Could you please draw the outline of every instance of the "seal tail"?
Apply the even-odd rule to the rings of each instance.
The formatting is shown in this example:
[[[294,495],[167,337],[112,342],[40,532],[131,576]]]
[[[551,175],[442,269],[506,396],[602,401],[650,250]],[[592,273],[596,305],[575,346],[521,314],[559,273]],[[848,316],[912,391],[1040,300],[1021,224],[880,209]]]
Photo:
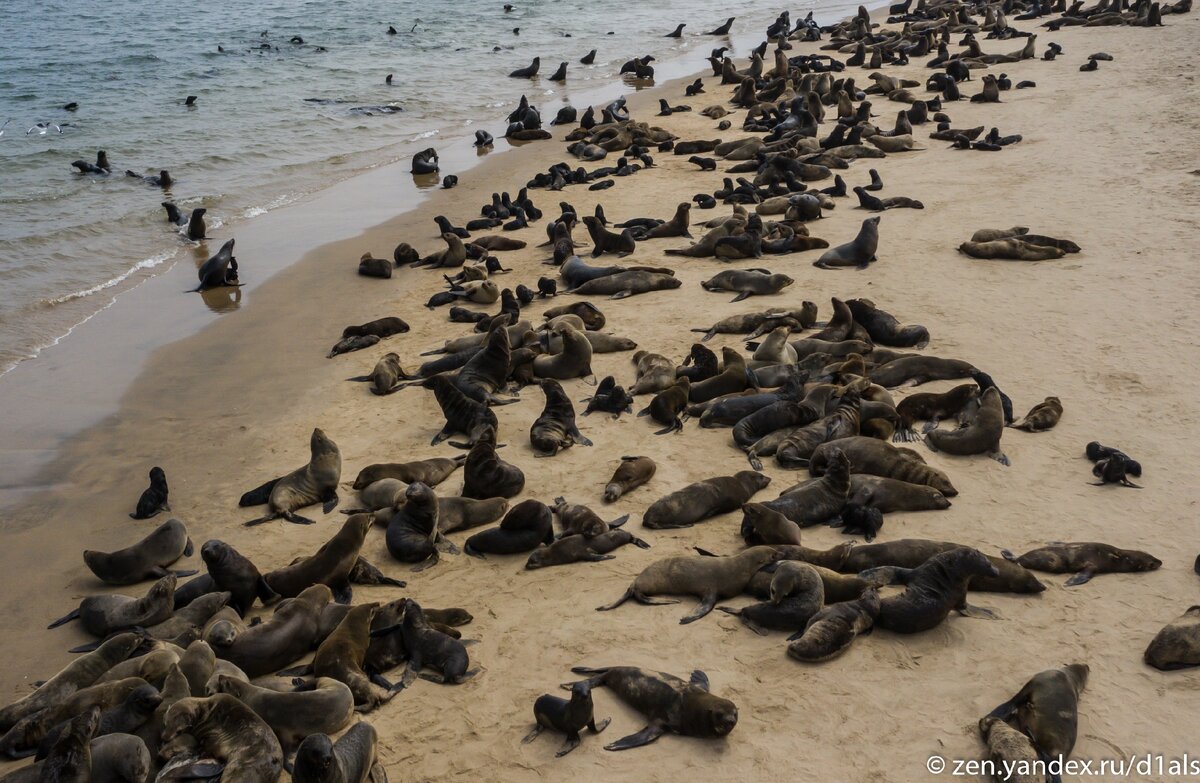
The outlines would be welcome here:
[[[80,615],[80,610],[77,608],[68,614],[54,621],[46,627],[49,629],[54,629],[74,620],[79,619]]]

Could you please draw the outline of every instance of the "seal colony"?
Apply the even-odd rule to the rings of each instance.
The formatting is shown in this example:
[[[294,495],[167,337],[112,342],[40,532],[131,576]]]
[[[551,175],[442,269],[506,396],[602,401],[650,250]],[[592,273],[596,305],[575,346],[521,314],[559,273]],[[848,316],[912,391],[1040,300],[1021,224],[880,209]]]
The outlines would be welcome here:
[[[744,71],[720,58],[706,85],[715,102],[726,86],[744,137],[735,144],[634,103],[609,105],[566,135],[624,156],[497,186],[488,228],[400,236],[387,272],[404,284],[389,306],[412,324],[389,334],[384,396],[347,384],[331,388],[329,404],[362,399],[363,422],[292,421],[293,441],[272,443],[261,475],[238,469],[209,489],[177,477],[166,442],[160,459],[172,473],[172,510],[200,530],[197,495],[232,516],[240,505],[267,505],[252,539],[233,524],[221,529],[258,563],[213,539],[192,563],[182,523],[140,527],[92,549],[78,571],[130,589],[118,595],[92,582],[76,613],[98,646],[54,676],[51,666],[29,674],[48,681],[0,712],[10,755],[91,735],[110,711],[133,712],[132,697],[154,688],[163,699],[136,731],[156,770],[276,781],[290,762],[304,780],[325,764],[363,781],[386,766],[401,778],[407,761],[391,748],[431,730],[407,726],[411,712],[439,702],[447,717],[419,716],[432,725],[489,710],[507,730],[505,749],[538,766],[552,764],[559,742],[521,745],[532,705],[536,730],[560,733],[573,762],[600,749],[589,737],[613,724],[607,750],[635,749],[677,733],[735,754],[771,721],[763,693],[731,684],[756,665],[804,667],[795,677],[872,678],[871,665],[919,648],[920,666],[905,674],[936,683],[967,641],[1021,632],[1021,623],[1066,601],[1058,580],[1045,585],[1031,570],[1102,577],[1070,594],[1079,601],[1189,564],[1141,551],[1164,545],[1100,527],[1086,543],[1062,544],[1049,523],[1041,540],[1006,539],[1012,559],[966,523],[925,539],[904,531],[924,517],[965,522],[962,509],[991,514],[967,488],[1007,484],[1014,467],[1029,459],[1079,477],[1080,491],[1124,500],[1130,475],[1153,487],[1154,471],[1115,447],[1066,442],[1059,427],[1085,411],[1047,377],[989,376],[926,303],[869,282],[874,266],[906,263],[889,249],[889,227],[907,231],[941,206],[935,193],[903,190],[929,207],[862,218],[844,186],[809,190],[835,177],[886,200],[901,181],[887,159],[926,155],[911,132],[940,113],[1003,112],[1011,93],[971,108],[948,99],[945,78],[929,100],[901,78],[929,59],[950,77],[1001,64],[1015,76],[1053,81],[1053,59],[981,51],[1022,35],[1009,21],[1027,15],[1136,24],[1142,12],[944,3],[897,11],[907,30],[876,28],[865,13],[831,28],[783,15]],[[953,709],[952,725],[979,725],[978,756],[1035,759],[1074,751],[1077,721],[1107,682],[1082,663],[1042,673],[1026,660],[1008,660]],[[756,310],[689,308],[682,294],[733,268],[748,272],[769,268],[793,281]],[[676,230],[680,209],[623,200],[641,170],[685,171],[722,214],[693,216],[694,244]],[[1197,664],[1194,611],[1162,607],[1163,632],[1116,651],[1165,670]],[[572,615],[514,614],[517,602],[537,603],[541,588],[572,594]],[[717,638],[729,660],[710,677],[690,660],[694,645]],[[628,653],[602,640],[626,627],[655,629],[648,643]],[[373,344],[335,361],[373,375],[386,350]],[[644,606],[591,614],[616,584]],[[459,313],[421,308],[444,275]],[[1026,231],[972,242],[1062,248]],[[589,678],[569,685],[571,699],[538,698],[568,670]],[[525,247],[477,240],[511,220]],[[516,657],[524,662],[521,682],[501,682],[488,669]],[[355,513],[344,519],[328,515],[355,474]],[[153,477],[144,515],[167,509],[165,478]],[[891,102],[906,105],[888,136],[871,124]],[[581,403],[615,396],[610,416],[584,416]],[[143,487],[147,463],[131,467],[123,504]],[[623,410],[644,408],[665,426],[660,436]],[[717,172],[683,166],[694,151],[715,156]],[[576,658],[561,670],[537,664],[561,647]],[[466,609],[432,609],[416,602],[449,594]],[[633,329],[637,310],[654,312],[660,330]],[[876,86],[862,91],[850,80],[875,64]],[[298,560],[263,554],[303,539]],[[863,545],[840,539],[831,524],[878,541]],[[511,582],[521,562],[565,566],[532,572]],[[473,613],[490,632],[460,638]],[[559,265],[562,295],[540,282]],[[718,341],[712,351],[693,341],[695,328]],[[374,415],[406,425],[392,438]],[[172,570],[188,566],[206,571],[189,582]],[[686,595],[688,611],[655,608]],[[615,199],[585,188],[611,181]],[[674,739],[637,753],[651,761]],[[1102,486],[1089,488],[1084,452]],[[718,540],[718,556],[689,549]],[[515,688],[529,699],[519,710],[508,697]],[[1038,634],[1057,637],[1064,624],[1053,622]],[[818,226],[832,241],[808,245]],[[474,219],[464,208],[448,226]]]

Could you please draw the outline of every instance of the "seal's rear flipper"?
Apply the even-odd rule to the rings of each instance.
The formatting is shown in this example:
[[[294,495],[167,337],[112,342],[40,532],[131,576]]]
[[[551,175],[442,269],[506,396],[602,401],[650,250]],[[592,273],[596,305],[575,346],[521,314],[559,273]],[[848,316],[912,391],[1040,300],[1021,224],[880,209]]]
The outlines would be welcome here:
[[[189,536],[186,540],[185,548],[183,554],[187,557],[191,557],[194,553],[194,544]]]
[[[168,572],[173,574],[178,577],[184,577],[196,575],[199,571],[195,569],[191,569],[189,570],[179,570]]]
[[[325,499],[323,506],[323,511],[325,514],[329,514],[335,509],[339,502],[339,498],[335,490]]]
[[[700,547],[692,547],[699,555],[707,557],[720,557],[720,556],[708,550],[704,549]]]
[[[963,616],[978,619],[1000,619],[1000,616],[993,610],[964,603],[964,605],[956,610]]]
[[[713,610],[717,597],[715,593],[702,598],[701,602],[697,608],[690,614],[680,620],[680,624],[688,624],[702,618]]]
[[[80,610],[77,608],[68,614],[54,621],[46,627],[49,629],[53,629],[59,627],[80,617]]]
[[[640,747],[651,743],[661,737],[666,730],[659,724],[651,724],[635,734],[629,735],[605,746],[605,750],[617,751]]]
[[[103,640],[97,640],[69,649],[68,652],[73,654],[82,653],[93,652],[101,645]]]
[[[304,525],[314,525],[316,521],[289,511],[280,513],[280,514],[276,516],[280,516],[290,523]]]
[[[1003,558],[1011,562],[1017,562],[1017,558],[1011,550],[1006,549],[1002,549],[1000,553]]]
[[[276,478],[266,482],[262,485],[243,494],[239,500],[239,507],[245,507],[266,504],[269,500],[271,494],[275,486],[282,478]]]
[[[628,513],[624,515],[615,519],[608,523],[609,529],[615,529],[619,528],[627,522],[630,516]]]

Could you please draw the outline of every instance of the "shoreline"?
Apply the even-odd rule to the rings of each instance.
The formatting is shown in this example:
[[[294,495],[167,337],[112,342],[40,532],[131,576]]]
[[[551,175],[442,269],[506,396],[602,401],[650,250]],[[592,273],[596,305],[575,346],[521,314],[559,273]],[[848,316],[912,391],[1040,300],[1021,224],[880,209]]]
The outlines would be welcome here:
[[[867,296],[906,323],[923,323],[933,335],[927,353],[970,360],[996,377],[1021,414],[1048,394],[1061,397],[1067,410],[1057,428],[1046,434],[1005,433],[1003,445],[1013,465],[921,452],[951,475],[961,494],[946,511],[889,515],[879,540],[922,537],[1019,552],[1051,540],[1097,540],[1153,552],[1165,564],[1154,574],[1106,574],[1079,588],[1063,588],[1064,577],[1040,574],[1049,589],[1038,597],[975,593],[971,602],[997,609],[1000,621],[954,618],[930,633],[907,637],[878,631],[827,665],[801,666],[785,657],[780,634],[758,637],[724,614],[678,626],[691,605],[591,610],[617,596],[647,563],[698,545],[726,555],[739,547],[736,513],[682,531],[649,531],[651,551],[619,549],[615,561],[524,572],[519,559],[452,557],[418,576],[389,559],[379,533],[370,534],[363,554],[430,606],[468,607],[476,621],[463,629],[480,676],[456,688],[419,683],[367,718],[379,729],[388,772],[406,778],[527,780],[550,773],[621,780],[671,780],[718,766],[762,776],[795,769],[847,780],[926,780],[926,757],[982,758],[974,722],[1039,670],[1086,659],[1093,673],[1082,698],[1076,759],[1187,751],[1196,672],[1165,674],[1144,667],[1140,653],[1156,631],[1193,603],[1190,470],[1200,455],[1193,438],[1166,438],[1165,414],[1195,433],[1192,406],[1200,387],[1182,352],[1200,338],[1200,321],[1189,305],[1200,279],[1188,255],[1199,200],[1187,161],[1136,144],[1169,137],[1183,150],[1200,143],[1200,109],[1179,100],[1195,83],[1174,63],[1200,28],[1195,14],[1167,17],[1165,28],[1065,28],[1051,36],[1069,52],[1054,63],[1031,61],[995,67],[1039,87],[1005,93],[1002,105],[950,104],[955,127],[992,124],[1026,139],[998,154],[953,151],[917,129],[920,151],[852,164],[846,182],[858,185],[877,166],[890,194],[919,198],[926,209],[883,212],[879,261],[864,272],[813,270],[816,253],[766,257],[762,263],[797,279],[782,295],[734,304],[697,284],[726,266],[711,259],[666,259],[684,288],[599,304],[613,332],[675,359],[686,354],[697,328],[729,314],[813,300],[826,320],[831,297]],[[173,515],[185,520],[196,542],[219,536],[265,568],[315,550],[341,522],[336,511],[307,528],[277,523],[248,531],[238,494],[307,460],[307,433],[322,426],[342,447],[344,483],[368,463],[445,456],[454,450],[427,445],[440,413],[428,394],[408,391],[379,399],[345,380],[393,349],[410,370],[418,354],[466,330],[422,306],[438,275],[405,268],[386,281],[360,279],[353,270],[362,251],[385,255],[401,240],[427,252],[438,247],[428,217],[440,210],[461,226],[494,189],[514,191],[545,164],[567,158],[557,137],[484,162],[453,191],[433,191],[419,208],[315,249],[247,293],[256,302],[148,355],[112,413],[69,440],[47,470],[65,478],[7,514],[0,560],[12,587],[0,599],[11,629],[5,649],[14,664],[0,681],[9,701],[64,663],[79,630],[42,631],[45,622],[99,587],[79,562],[79,549],[121,546],[149,529],[126,516],[150,465],[162,464],[170,480]],[[509,459],[527,472],[526,497],[587,503],[606,518],[642,512],[651,501],[692,481],[746,468],[725,432],[686,426],[682,434],[653,438],[644,419],[589,416],[579,424],[596,445],[535,461],[525,436],[543,401],[533,386],[500,414]],[[569,679],[571,665],[639,665],[683,675],[698,667],[741,709],[739,728],[724,742],[667,737],[648,749],[608,754],[599,745],[640,729],[639,716],[598,690],[595,714],[614,719],[607,733],[557,761],[551,739],[521,746],[536,696]],[[549,217],[561,197],[587,214],[598,201],[614,221],[644,214],[667,218],[676,202],[717,186],[723,173],[698,171],[673,155],[652,152],[658,166],[621,180],[609,191],[530,192]],[[706,95],[684,100],[678,80],[629,97],[633,115],[689,138],[741,137],[739,128],[719,135],[698,109],[727,101],[729,90],[705,75]],[[1078,241],[1084,252],[1061,260],[1027,264],[970,260],[954,249],[976,229],[1011,225]],[[1090,439],[1121,446],[1147,464],[1142,492],[1094,487],[1081,447]],[[324,359],[343,326],[386,315],[402,316],[413,328],[366,351]],[[598,498],[617,458],[630,452],[652,455],[660,467],[653,481],[610,507]],[[531,247],[500,257],[513,270],[502,285],[529,284],[542,273],[544,220],[518,233]],[[849,240],[866,214],[843,200],[810,230],[834,244]],[[53,371],[64,388],[88,383],[104,363],[73,364],[100,347],[83,340]],[[628,352],[597,356],[595,375],[633,379]],[[665,90],[697,111],[657,119],[645,106]],[[641,242],[631,260],[654,264],[682,240]],[[770,463],[764,500],[805,476]],[[848,539],[824,527],[804,530],[806,545],[825,549]],[[1087,51],[1112,52],[1097,74],[1076,72]],[[395,599],[398,590],[356,587],[355,602]],[[301,219],[279,217],[277,242],[288,243]],[[53,409],[54,399],[36,395],[12,410]],[[889,127],[894,105],[873,97],[880,127]],[[924,80],[923,62],[886,72]],[[249,278],[257,243],[237,246]],[[693,222],[728,213],[725,205],[691,214]],[[531,321],[547,306],[579,300],[564,297],[530,306]],[[563,383],[574,401],[590,393],[582,382]],[[1101,91],[1123,107],[1120,116],[1095,98]],[[1009,51],[1013,42],[980,41],[987,51]],[[743,346],[724,335],[709,346]],[[457,492],[457,474],[438,493]]]

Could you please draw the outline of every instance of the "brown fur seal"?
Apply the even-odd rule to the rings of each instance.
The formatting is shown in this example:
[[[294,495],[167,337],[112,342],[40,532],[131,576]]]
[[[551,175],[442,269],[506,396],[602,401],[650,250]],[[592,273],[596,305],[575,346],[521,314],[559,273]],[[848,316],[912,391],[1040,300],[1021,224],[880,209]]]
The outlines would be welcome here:
[[[515,554],[533,550],[540,544],[551,544],[554,539],[552,514],[549,507],[539,501],[531,499],[523,501],[512,508],[497,527],[473,535],[464,543],[464,552],[470,555],[480,557],[486,554]]]
[[[193,546],[183,522],[173,518],[162,524],[139,542],[127,548],[108,553],[91,550],[84,550],[83,558],[89,569],[106,584],[129,585],[150,579],[158,579],[168,575],[166,568],[184,556],[190,557],[193,552]],[[189,574],[177,572],[177,576]]]
[[[764,503],[765,507],[781,513],[788,519],[801,527],[805,527],[824,523],[839,515],[846,504],[851,490],[850,461],[834,444],[830,450],[826,469],[820,479],[808,482],[781,495],[775,500]],[[789,541],[769,542],[762,543],[799,543]]]
[[[92,783],[92,760],[90,743],[99,728],[101,720],[101,708],[93,706],[70,720],[66,725],[42,765],[38,783]]]
[[[1010,425],[1012,428],[1032,432],[1039,432],[1048,430],[1054,427],[1061,417],[1063,410],[1061,402],[1058,397],[1047,397],[1043,402],[1035,405],[1023,419]]]
[[[141,678],[126,678],[118,681],[102,683],[78,690],[69,697],[39,712],[24,717],[0,738],[0,753],[10,758],[17,759],[34,755],[40,743],[57,725],[97,706],[103,712],[119,705],[139,688],[145,688],[149,685]]]
[[[285,754],[290,754],[307,735],[317,732],[335,733],[346,727],[354,715],[354,698],[349,688],[337,679],[322,677],[316,681],[314,688],[291,692],[281,692],[257,686],[226,675],[216,675],[215,693],[229,694],[248,706],[271,727],[279,741]]]
[[[1059,259],[1065,255],[1065,251],[1053,246],[1037,245],[1022,241],[1018,237],[985,242],[964,242],[958,248],[960,252],[977,259],[990,259],[1034,261]]]
[[[666,425],[664,429],[656,431],[656,436],[682,430],[683,424],[683,417],[686,413],[691,385],[687,377],[676,378],[673,384],[655,396],[647,407],[638,412],[639,417],[648,415],[661,424]]]
[[[148,519],[163,511],[171,511],[168,501],[169,495],[169,489],[163,468],[155,466],[149,472],[150,485],[140,496],[134,512],[129,515],[134,519]]]
[[[277,783],[283,769],[283,753],[279,742],[271,728],[247,706],[229,694],[219,694],[208,698],[186,698],[177,702],[167,711],[163,732],[163,743],[169,747],[186,736],[192,738],[205,755],[223,763],[222,778],[247,783]]]
[[[936,380],[950,380],[972,376],[977,371],[974,366],[964,361],[924,355],[914,355],[899,358],[877,367],[870,372],[871,381],[885,388],[890,389],[902,386],[913,386]]]
[[[1161,670],[1167,671],[1196,666],[1200,666],[1200,606],[1192,606],[1180,617],[1174,620],[1158,632],[1145,651],[1144,659],[1147,664]]]
[[[329,587],[341,603],[348,603],[352,593],[349,581],[349,575],[357,560],[368,530],[373,522],[370,514],[357,514],[349,517],[338,532],[324,544],[311,556],[298,559],[290,565],[272,571],[264,576],[264,580],[271,589],[284,598],[296,596],[314,584],[323,584]]]
[[[592,375],[591,361],[593,352],[591,344],[584,334],[567,324],[559,324],[552,331],[562,339],[563,347],[561,352],[553,355],[536,357],[533,362],[533,371],[536,376],[544,379],[567,380]]]
[[[777,545],[782,544],[801,545],[801,533],[800,526],[780,512],[761,503],[747,503],[742,506],[743,516],[740,533],[748,545]]]
[[[620,235],[607,230],[596,216],[584,216],[582,220],[593,242],[593,248],[592,257],[598,257],[607,252],[615,253],[620,257],[633,253],[637,247],[630,229],[625,229]]]
[[[405,503],[397,509],[388,522],[385,542],[390,555],[400,562],[421,564],[415,571],[439,562],[438,544],[443,540],[440,529],[440,503],[432,489],[420,482],[414,482],[405,490]]]
[[[702,403],[724,395],[740,392],[746,389],[748,381],[745,358],[736,350],[727,346],[722,348],[722,357],[724,368],[720,374],[712,378],[692,384],[689,389],[689,401],[693,403]]]
[[[797,660],[810,663],[829,660],[845,652],[857,636],[871,632],[880,610],[880,598],[876,588],[869,588],[856,600],[833,604],[825,607],[812,616],[799,636],[788,645],[787,654]]]
[[[769,587],[770,600],[737,609],[721,606],[717,609],[736,616],[751,630],[764,636],[767,630],[798,631],[804,628],[811,617],[820,610],[824,602],[824,588],[822,579],[812,565],[796,561],[786,561],[778,564]]]
[[[360,471],[352,487],[360,490],[381,479],[392,478],[408,483],[421,482],[431,487],[435,487],[451,475],[465,460],[465,455],[453,458],[437,458],[405,463],[384,463],[371,465]]]
[[[1086,684],[1090,669],[1086,664],[1071,664],[1059,669],[1043,671],[1031,678],[1013,698],[995,708],[988,716],[1007,721],[1015,719],[1016,727],[1031,739],[1041,758],[1057,759],[1069,757],[1076,741],[1078,720],[1078,699]]]
[[[493,498],[482,500],[460,497],[439,497],[438,502],[439,529],[443,534],[470,529],[494,522],[501,518],[508,509],[508,502],[503,498]]]
[[[320,733],[312,734],[302,742],[297,752],[292,777],[293,783],[387,783],[386,773],[378,759],[378,734],[372,725],[366,722],[358,722],[333,743],[328,735]]]
[[[7,731],[23,718],[63,702],[79,690],[91,686],[113,667],[125,660],[143,641],[139,634],[123,633],[106,640],[93,652],[75,659],[29,694],[0,710],[0,731]]]
[[[667,732],[702,738],[717,738],[726,736],[735,728],[738,716],[737,708],[731,701],[711,694],[707,674],[698,670],[693,672],[688,682],[663,672],[653,672],[633,667],[617,667],[597,668],[574,667],[572,673],[591,675],[587,682],[591,688],[606,686],[612,689],[617,697],[649,719],[649,724],[639,732],[622,738],[605,746],[605,750],[624,750],[649,744]]]
[[[706,291],[726,291],[739,293],[731,302],[741,301],[753,295],[775,295],[795,282],[792,278],[783,274],[773,274],[766,270],[758,269],[748,270],[725,270],[700,284]]]
[[[1044,775],[1034,774],[1039,762],[1039,757],[1037,751],[1027,736],[996,717],[986,716],[978,722],[980,734],[988,748],[989,758],[995,766],[994,780],[1006,783],[1043,783],[1046,779]]]
[[[91,783],[137,783],[148,780],[154,762],[144,741],[139,737],[125,733],[116,733],[94,738],[89,744],[91,759]]]
[[[817,308],[814,303],[806,301],[799,310],[788,311],[784,310],[770,310],[759,313],[749,313],[732,316],[719,320],[707,329],[692,329],[693,332],[706,332],[701,342],[706,342],[717,334],[750,334],[749,339],[772,330],[777,327],[776,321],[794,320],[796,324],[795,328],[808,328],[816,322]]]
[[[542,380],[540,385],[546,398],[546,404],[541,414],[534,422],[530,431],[530,442],[538,456],[553,456],[561,449],[567,448],[577,443],[586,446],[593,446],[592,442],[581,433],[576,424],[574,407],[559,382],[555,380]]]
[[[983,393],[979,409],[973,421],[966,427],[951,431],[936,429],[927,433],[925,443],[934,451],[942,451],[957,455],[970,455],[984,453],[1006,466],[1010,464],[1008,458],[1000,450],[1000,440],[1005,427],[1003,410],[999,390],[993,386]]]
[[[549,308],[543,312],[543,316],[546,321],[550,321],[560,316],[570,314],[579,317],[588,331],[596,331],[602,329],[606,324],[606,319],[602,312],[592,302],[583,301]]]
[[[687,624],[703,617],[712,611],[717,600],[730,598],[744,591],[754,573],[769,563],[781,559],[778,553],[771,547],[760,546],[750,548],[734,556],[726,557],[683,556],[662,559],[648,566],[639,574],[623,596],[613,603],[599,607],[596,611],[607,611],[617,608],[631,598],[645,605],[678,604],[677,600],[657,600],[649,596],[668,594],[697,596],[701,602],[694,612],[680,620],[681,624]]]
[[[628,520],[628,513],[608,523],[586,505],[568,503],[562,496],[556,498],[552,510],[559,519],[561,530],[561,536],[567,536],[581,534],[588,538],[594,538],[622,525]]]
[[[624,495],[648,482],[656,472],[657,465],[651,458],[643,456],[626,456],[621,458],[621,462],[606,486],[603,495],[604,502],[609,503],[614,502]]]
[[[891,347],[923,347],[929,342],[929,333],[926,327],[918,325],[902,326],[895,317],[880,309],[868,298],[851,299],[846,302],[856,322],[864,328],[875,343]]]
[[[608,553],[630,542],[642,549],[650,548],[649,544],[626,531],[618,529],[613,529],[592,537],[581,534],[565,535],[548,546],[540,547],[532,551],[524,567],[529,570],[558,565],[565,565],[578,562],[597,562],[614,558]]]
[[[504,461],[498,457],[494,429],[487,427],[482,432],[467,457],[464,467],[464,486],[461,494],[465,498],[486,499],[496,497],[511,498],[520,493],[525,485],[525,475],[519,468]]]
[[[605,719],[597,723],[594,718],[594,710],[590,682],[586,681],[575,682],[571,687],[572,697],[567,700],[545,693],[536,700],[534,706],[535,727],[522,741],[523,745],[531,742],[546,728],[566,734],[566,742],[556,754],[556,758],[560,758],[575,749],[581,742],[580,734],[585,727],[595,734],[601,733],[610,723],[610,719]]]
[[[51,623],[48,628],[52,629],[77,619],[87,633],[102,638],[116,632],[137,626],[141,627],[153,625],[168,619],[173,614],[176,579],[175,574],[168,574],[153,585],[144,597],[136,598],[115,594],[90,596],[83,599],[78,608]]]
[[[644,512],[642,526],[653,529],[665,529],[689,527],[710,517],[738,509],[759,491],[770,483],[771,478],[755,471],[746,470],[733,475],[713,477],[689,485],[657,500]]]
[[[613,299],[621,299],[654,291],[678,289],[683,283],[672,274],[642,270],[627,270],[589,280],[567,292],[582,295],[606,295]]]
[[[394,697],[399,689],[382,689],[374,684],[362,668],[371,639],[371,622],[379,603],[369,603],[352,607],[330,636],[321,643],[313,658],[312,671],[317,678],[330,678],[348,686],[353,696],[353,707],[361,712],[370,711]],[[340,727],[329,729],[315,729],[329,733],[336,732]]]
[[[301,524],[314,524],[313,520],[294,514],[295,510],[321,502],[325,513],[331,512],[338,502],[337,491],[341,470],[341,455],[337,445],[319,428],[315,428],[310,439],[311,458],[308,464],[281,478],[272,488],[268,502],[269,515],[246,522],[247,527],[282,517],[290,522]]]
[[[645,351],[637,351],[631,359],[636,366],[636,381],[630,388],[630,394],[635,395],[660,392],[674,385],[676,378],[676,369],[673,361],[662,355]]]
[[[969,617],[995,618],[994,612],[969,605],[966,601],[969,581],[976,576],[999,577],[999,571],[982,552],[966,547],[960,547],[931,557],[917,568],[909,569],[885,566],[891,584],[906,584],[905,593],[882,599],[876,625],[898,633],[917,633],[930,630],[940,624],[952,610]],[[872,578],[865,574],[859,574],[866,578]]]
[[[879,217],[872,217],[864,220],[855,239],[849,242],[827,250],[813,265],[825,269],[836,267],[853,266],[864,270],[871,262],[875,261],[879,235],[878,233]]]
[[[893,440],[901,441],[912,441],[917,439],[913,426],[914,422],[919,419],[928,421],[923,431],[928,432],[936,428],[941,419],[960,415],[966,410],[968,405],[978,399],[981,392],[977,384],[962,384],[944,393],[915,393],[907,396],[895,407],[901,423]]]
[[[813,452],[809,465],[810,472],[815,476],[823,475],[831,451],[835,448],[844,452],[851,461],[851,473],[864,473],[916,483],[929,485],[948,497],[955,497],[958,492],[942,472],[926,464],[920,456],[911,450],[898,448],[877,439],[863,436],[854,436],[818,446]]]
[[[882,566],[896,566],[909,569],[918,567],[935,555],[964,547],[960,544],[922,539],[899,539],[891,542],[855,546],[847,554],[837,569],[845,573],[858,573]],[[991,592],[1036,593],[1044,591],[1045,587],[1032,572],[1001,557],[988,556],[988,560],[999,572],[999,576],[994,578],[989,575],[975,575],[969,584],[972,591]]]
[[[398,354],[391,352],[384,355],[376,364],[369,375],[361,376],[356,376],[346,379],[353,382],[367,382],[371,384],[371,392],[378,396],[384,396],[392,393],[400,388],[399,381],[408,377],[401,365]]]
[[[201,548],[201,555],[208,571],[207,577],[212,584],[208,591],[227,591],[231,594],[229,605],[243,618],[256,599],[261,600],[264,606],[278,600],[279,596],[270,586],[253,563],[230,545],[222,541],[214,539],[206,542]],[[177,610],[181,608],[180,595],[186,587],[176,591],[175,606]]]
[[[869,508],[875,508],[885,514],[900,511],[941,510],[950,507],[951,503],[942,493],[930,486],[865,474],[853,474],[850,478],[850,496],[846,499],[848,503]]]
[[[478,669],[468,670],[469,658],[463,643],[432,628],[422,609],[417,602],[406,598],[403,604],[403,613],[399,632],[409,653],[408,666],[402,682],[406,688],[417,677],[442,684],[460,684],[478,673]],[[437,673],[421,671],[426,667],[435,669]]]
[[[317,636],[321,611],[333,599],[329,587],[323,584],[316,584],[302,591],[297,597],[281,603],[272,616],[262,624],[250,627],[238,635],[230,646],[216,650],[218,657],[231,662],[252,678],[273,673],[297,660],[310,650]]]
[[[1014,557],[1011,552],[1004,551],[1005,558],[1027,569],[1052,573],[1075,573],[1066,583],[1067,587],[1087,583],[1095,574],[1110,573],[1136,573],[1156,570],[1163,564],[1160,560],[1143,551],[1121,549],[1107,544],[1091,542],[1063,543],[1059,542],[1027,552],[1019,557]]]
[[[830,414],[807,425],[794,430],[781,441],[775,451],[776,460],[780,466],[791,469],[808,467],[819,447],[827,442],[839,442],[843,439],[858,435],[860,428],[860,413],[861,403],[857,394],[853,393],[842,397],[837,406]]]

